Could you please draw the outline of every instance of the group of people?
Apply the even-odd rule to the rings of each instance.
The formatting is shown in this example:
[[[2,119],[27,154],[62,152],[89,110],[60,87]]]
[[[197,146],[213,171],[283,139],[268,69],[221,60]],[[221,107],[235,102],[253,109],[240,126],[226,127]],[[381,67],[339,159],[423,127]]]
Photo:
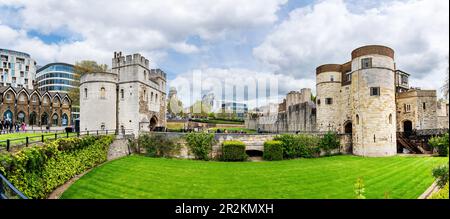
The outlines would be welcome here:
[[[25,131],[26,129],[26,125],[24,122],[20,123],[16,122],[13,122],[9,120],[1,120],[0,123],[0,134],[12,133],[16,132]]]

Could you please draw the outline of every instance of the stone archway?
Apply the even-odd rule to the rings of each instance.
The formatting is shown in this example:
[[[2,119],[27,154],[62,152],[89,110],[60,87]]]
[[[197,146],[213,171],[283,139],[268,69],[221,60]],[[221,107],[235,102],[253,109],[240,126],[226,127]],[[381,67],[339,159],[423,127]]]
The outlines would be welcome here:
[[[52,117],[52,125],[55,126],[59,126],[59,118],[58,114],[54,113]]]
[[[150,131],[154,131],[156,129],[158,122],[158,120],[156,116],[153,116],[150,120],[150,126],[149,124]]]
[[[48,125],[48,115],[45,111],[41,116],[41,125]]]
[[[403,121],[403,132],[404,132],[406,136],[408,136],[412,134],[413,128],[412,121],[408,120],[404,120],[406,121]]]
[[[12,122],[13,120],[13,112],[12,114],[11,110],[6,110],[3,115],[3,120],[6,121]]]
[[[32,125],[37,125],[37,122],[36,117],[37,117],[35,112],[34,111],[30,113],[29,118],[29,125],[34,126]]]
[[[17,120],[15,120],[19,123],[25,123],[25,118],[26,116],[24,112],[22,111],[20,111],[17,115]]]
[[[64,113],[61,118],[61,125],[64,126],[68,126],[69,124],[68,115],[65,113]]]
[[[352,134],[352,122],[349,121],[345,123],[344,128],[344,133],[347,134]]]

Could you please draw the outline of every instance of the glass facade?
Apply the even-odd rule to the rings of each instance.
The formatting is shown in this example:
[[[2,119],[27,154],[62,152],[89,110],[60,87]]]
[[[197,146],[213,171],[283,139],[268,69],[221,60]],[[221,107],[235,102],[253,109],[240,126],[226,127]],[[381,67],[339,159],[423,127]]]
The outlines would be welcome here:
[[[50,92],[54,92],[67,93],[70,89],[79,87],[79,78],[75,76],[74,70],[74,66],[69,64],[61,63],[53,63],[47,65],[43,67],[38,70],[36,75],[37,83],[38,87],[41,92],[49,91]]]

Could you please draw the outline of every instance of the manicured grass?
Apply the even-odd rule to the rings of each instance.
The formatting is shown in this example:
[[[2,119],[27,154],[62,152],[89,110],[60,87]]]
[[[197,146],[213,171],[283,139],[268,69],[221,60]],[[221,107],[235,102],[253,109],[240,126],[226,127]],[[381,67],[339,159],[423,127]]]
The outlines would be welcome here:
[[[41,136],[44,135],[44,140],[51,139],[55,139],[55,134],[54,132],[44,133],[39,132],[33,133],[24,133],[19,132],[19,133],[4,134],[0,135],[0,141],[5,141],[10,138],[10,144],[11,146],[23,144],[26,142],[26,139],[21,139],[24,138],[29,137],[29,142],[34,142],[39,141],[41,140]],[[58,133],[58,138],[64,137],[66,132],[62,131]],[[0,147],[6,147],[6,142],[0,142]],[[76,133],[69,133],[69,136],[76,136]]]
[[[386,192],[390,198],[397,198],[413,199],[419,197],[433,182],[431,171],[433,167],[448,162],[448,158],[428,157],[410,157],[366,158],[351,156],[340,156],[312,159],[303,159],[267,162],[249,162],[231,163],[168,159],[159,159],[136,156],[131,156],[110,162],[95,169],[88,173],[76,182],[61,196],[66,199],[91,198],[99,199],[110,198],[116,199],[121,198],[131,199],[138,198],[168,199],[213,198],[227,199],[234,198],[253,198],[257,199],[276,198],[310,199],[329,198],[354,198],[354,185],[358,177],[362,177],[366,186],[366,198],[384,198]]]

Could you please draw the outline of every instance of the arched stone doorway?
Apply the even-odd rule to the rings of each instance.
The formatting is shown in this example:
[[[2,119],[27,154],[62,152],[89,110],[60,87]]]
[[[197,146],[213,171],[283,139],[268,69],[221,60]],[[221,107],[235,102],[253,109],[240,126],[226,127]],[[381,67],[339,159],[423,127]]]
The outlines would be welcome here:
[[[59,123],[59,116],[55,113],[54,115],[53,113],[52,120],[52,125],[55,126],[59,126],[58,121]]]
[[[36,114],[35,112],[31,112],[29,118],[29,125],[34,126],[32,125],[37,125],[36,122],[37,122],[36,119]]]
[[[67,114],[65,112],[62,116],[61,120],[62,126],[68,126],[68,120],[69,122]]]
[[[24,123],[25,121],[25,113],[22,111],[20,111],[17,115],[17,122],[20,123]]]
[[[41,125],[48,125],[48,114],[44,112],[41,116]]]
[[[153,116],[150,121],[150,126],[149,124],[150,131],[154,131],[156,129],[158,122],[157,118],[155,117],[157,116]]]
[[[352,134],[352,122],[347,122],[344,127],[344,133],[347,134]]]
[[[4,112],[3,117],[4,121],[7,121],[12,122],[13,114],[10,110],[8,110]]]
[[[403,130],[406,136],[407,136],[411,135],[413,130],[412,121],[408,120],[405,120],[403,123]]]

